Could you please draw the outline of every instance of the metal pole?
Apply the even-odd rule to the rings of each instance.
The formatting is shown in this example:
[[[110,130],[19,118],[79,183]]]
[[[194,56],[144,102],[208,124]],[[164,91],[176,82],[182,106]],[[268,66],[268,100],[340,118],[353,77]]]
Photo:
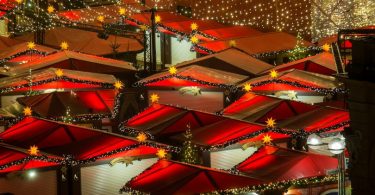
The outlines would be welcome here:
[[[149,71],[154,72],[156,72],[156,61],[157,63],[156,56],[156,30],[155,13],[156,12],[155,8],[152,8],[151,11],[151,45],[151,70]]]
[[[345,195],[345,156],[343,151],[342,153],[341,153],[337,155],[338,161],[338,187],[339,195]]]

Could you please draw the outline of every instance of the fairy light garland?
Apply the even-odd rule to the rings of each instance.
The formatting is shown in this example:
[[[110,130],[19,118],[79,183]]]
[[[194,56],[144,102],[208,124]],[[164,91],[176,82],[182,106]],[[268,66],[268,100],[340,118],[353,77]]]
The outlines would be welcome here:
[[[11,56],[4,58],[0,60],[0,64],[3,64],[15,58],[25,55],[30,55],[34,54],[41,55],[44,57],[49,55],[53,53],[54,53],[56,52],[49,53],[41,51],[40,51],[33,49],[30,49],[23,51],[15,54]]]

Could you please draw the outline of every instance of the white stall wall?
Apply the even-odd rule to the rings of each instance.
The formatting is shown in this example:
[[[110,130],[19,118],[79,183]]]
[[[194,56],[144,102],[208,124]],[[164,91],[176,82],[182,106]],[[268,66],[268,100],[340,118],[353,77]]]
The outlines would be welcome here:
[[[211,158],[211,166],[212,168],[225,169],[230,169],[234,167],[236,165],[242,162],[252,155],[256,150],[257,152],[257,148],[253,147],[251,147],[244,150],[240,149],[242,148],[237,149],[233,149],[215,152],[211,152],[210,154]]]
[[[186,61],[188,61],[196,58],[196,52],[191,52],[190,50],[192,46],[191,42],[189,42],[185,40],[182,40],[180,43],[175,37],[171,37],[171,59],[172,57],[171,64],[173,65]]]
[[[124,164],[119,163],[111,167],[107,164],[100,165],[89,167],[85,167],[81,169],[81,187],[82,195],[118,195],[121,188],[132,178],[138,175],[146,169],[158,161],[155,157],[151,159],[146,159],[139,161],[133,161],[133,164],[127,166]]]
[[[148,92],[149,96],[154,93],[159,96],[159,103],[173,105],[183,107],[188,107],[186,108],[197,110],[209,112],[216,112],[222,110],[224,107],[223,92],[208,92],[202,91],[201,94],[196,96],[188,94],[182,94],[178,91],[168,90],[149,90]]]
[[[23,177],[18,177],[0,178],[0,194],[5,192],[12,193],[16,195],[53,195],[57,195],[57,182],[56,171],[50,171],[40,172],[36,171],[37,175],[33,178]]]

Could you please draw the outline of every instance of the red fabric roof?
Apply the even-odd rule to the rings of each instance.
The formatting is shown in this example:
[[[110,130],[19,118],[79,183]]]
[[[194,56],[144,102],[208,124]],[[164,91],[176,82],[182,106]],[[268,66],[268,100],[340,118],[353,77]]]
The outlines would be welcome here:
[[[166,12],[160,11],[162,12],[158,12],[155,14],[161,17],[161,23],[176,22],[187,21],[191,20],[190,18],[177,14],[175,14],[170,12]],[[145,13],[135,14],[129,17],[143,24],[147,25],[151,25],[151,13],[149,12],[143,12]]]
[[[223,110],[223,114],[232,118],[245,120],[252,122],[265,123],[266,120],[271,117],[277,121],[285,120],[291,117],[297,116],[306,112],[320,108],[312,105],[294,101],[275,98],[261,95],[257,95],[253,93],[247,93],[241,97],[241,98],[230,105]]]
[[[318,129],[329,127],[341,123],[346,122],[350,120],[350,116],[348,111],[344,110],[327,107],[321,107],[321,108],[310,111],[295,117],[290,118],[279,123],[278,127],[289,129],[303,129],[310,132],[314,131]],[[339,128],[331,131],[343,131],[344,127]]]
[[[33,145],[36,145],[41,151],[60,156],[65,154],[73,155],[75,159],[84,160],[97,157],[108,152],[137,144],[139,143],[132,139],[114,135],[102,131],[90,129],[74,125],[71,125],[53,121],[28,117],[21,121],[4,132],[0,134],[0,137],[5,143],[14,145],[23,148],[28,148]],[[137,156],[141,155],[154,154],[157,148],[145,147],[145,149],[140,151],[139,149],[132,150],[121,152],[121,156],[125,156],[137,154]]]
[[[210,168],[165,160],[159,160],[158,162],[126,184],[126,187],[136,190],[152,194],[196,194],[213,191],[250,186],[261,184],[261,181],[250,177],[230,174],[230,173]]]
[[[66,111],[69,107],[72,117],[81,115],[100,114],[110,114],[114,104],[116,94],[116,90],[107,90],[102,92],[107,95],[111,94],[113,96],[105,101],[101,95],[101,91],[78,91],[73,93],[71,92],[56,92],[45,94],[30,96],[22,97],[17,99],[17,101],[24,105],[32,108],[33,112],[38,114],[39,116],[48,117],[57,117],[66,115]]]
[[[326,171],[336,169],[338,164],[337,159],[332,157],[308,153],[286,149],[281,148],[272,146],[264,146],[243,162],[236,166],[237,170],[238,170],[253,177],[260,178],[268,182],[273,182],[277,181],[298,179],[326,175]]]
[[[1,146],[0,144],[0,166],[6,165],[23,159],[29,156],[29,155],[26,150],[21,149],[11,146],[7,146],[2,144]],[[57,164],[56,163],[40,161],[38,160],[31,160],[25,162],[18,165],[9,166],[9,167],[4,169],[0,169],[0,174],[16,171],[21,171],[29,169],[41,168],[44,167],[57,166]],[[48,156],[50,157],[48,158],[58,158],[56,157]]]
[[[167,27],[169,27],[180,32],[187,33],[185,34],[189,34],[192,32],[191,25],[192,23],[196,23],[198,26],[198,30],[200,31],[212,29],[223,28],[226,26],[215,21],[209,20],[210,21],[198,20],[194,20],[192,19],[187,21],[168,22],[167,23],[162,21],[163,25]]]
[[[235,39],[239,38],[244,37],[254,36],[262,34],[262,32],[260,32],[254,29],[249,27],[237,26],[228,26],[226,27],[221,28],[209,29],[205,30],[200,28],[198,30],[204,33],[212,36],[217,38],[221,40],[226,40]],[[207,41],[212,41],[212,40],[202,37],[204,36],[198,35],[197,36],[200,40]]]

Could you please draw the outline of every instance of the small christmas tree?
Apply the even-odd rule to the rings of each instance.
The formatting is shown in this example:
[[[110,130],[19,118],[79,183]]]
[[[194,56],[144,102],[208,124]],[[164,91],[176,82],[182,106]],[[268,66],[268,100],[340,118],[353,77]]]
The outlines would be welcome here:
[[[73,121],[73,117],[72,117],[70,112],[70,108],[68,107],[66,110],[66,114],[63,118],[63,122],[66,123],[71,124]]]
[[[192,134],[190,128],[190,124],[188,124],[187,127],[187,129],[184,136],[186,140],[184,142],[182,148],[182,154],[181,161],[184,162],[192,164],[198,164],[199,162],[199,157],[197,147],[192,142]]]
[[[297,38],[297,42],[295,48],[289,52],[289,60],[291,61],[295,61],[304,58],[308,56],[308,52],[307,48],[303,45],[303,39],[298,32]]]

